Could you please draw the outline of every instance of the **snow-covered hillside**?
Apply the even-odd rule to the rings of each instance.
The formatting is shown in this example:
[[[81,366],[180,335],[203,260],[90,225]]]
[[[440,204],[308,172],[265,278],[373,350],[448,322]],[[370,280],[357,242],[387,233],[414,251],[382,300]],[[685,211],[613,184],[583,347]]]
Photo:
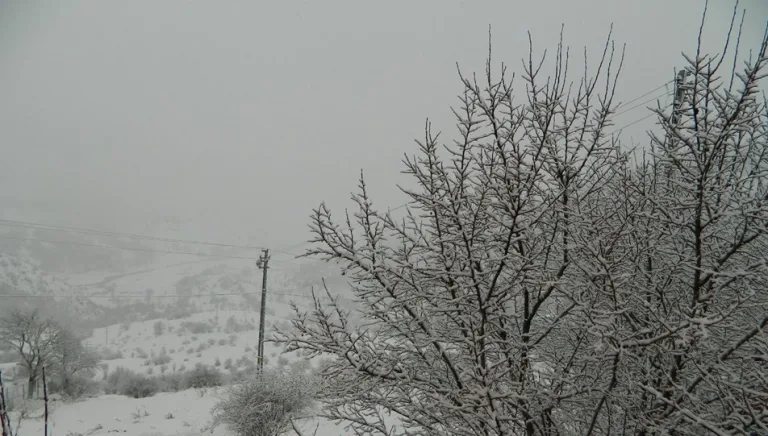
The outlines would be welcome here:
[[[39,305],[64,303],[57,308],[58,313],[73,315],[79,318],[88,320],[97,318],[102,315],[102,310],[84,294],[78,291],[65,281],[40,269],[32,260],[5,254],[0,254],[0,302],[4,306],[9,307],[14,304],[22,303]]]
[[[255,363],[258,334],[259,312],[240,310],[223,310],[218,311],[197,313],[181,318],[172,320],[158,319],[113,325],[108,327],[95,329],[86,343],[101,352],[110,369],[121,367],[151,375],[188,370],[198,364],[210,365],[231,373]],[[282,350],[268,342],[265,346],[265,365],[270,366],[285,366],[298,361],[300,357],[294,354],[279,356]],[[268,332],[272,331],[272,326],[290,328],[288,307],[284,307],[266,319]]]
[[[44,272],[31,261],[7,255],[0,255],[0,294],[31,297],[18,299],[24,301],[70,302],[85,319],[98,317],[85,343],[98,351],[102,359],[95,378],[103,387],[107,376],[122,368],[150,377],[182,376],[201,364],[218,369],[226,381],[233,382],[252,376],[256,365],[262,274],[250,259],[196,259],[188,257],[166,258],[164,262],[126,272],[98,271],[57,276]],[[114,432],[145,436],[227,434],[222,427],[211,434],[206,427],[209,423],[210,411],[217,399],[215,390],[209,390],[203,396],[198,389],[179,392],[161,392],[149,398],[135,399],[123,396],[103,395],[71,403],[54,400],[51,421],[51,434],[72,435],[106,435]],[[269,271],[266,318],[267,338],[271,337],[275,326],[288,331],[293,314],[289,301],[308,311],[313,307],[309,289],[319,287],[324,277],[336,293],[344,290],[334,265],[295,262],[284,256],[276,258]],[[317,366],[320,362],[295,353],[281,354],[282,348],[268,342],[265,346],[265,366],[270,367]],[[21,421],[21,434],[39,434],[42,427],[38,401],[27,406],[37,410]],[[303,425],[311,433],[319,423],[318,435],[346,435],[342,427],[323,420],[310,420]],[[20,395],[19,387],[13,381],[7,386],[15,404],[25,403]],[[6,374],[11,374],[12,363],[7,363]]]
[[[191,311],[219,309],[258,309],[262,285],[262,274],[251,259],[202,259],[186,260],[119,274],[105,274],[99,275],[94,273],[71,275],[66,279],[100,305],[112,308],[140,303],[161,312],[173,308],[183,307]],[[321,287],[321,278],[328,277],[330,283],[336,285],[334,292],[345,290],[339,284],[337,268],[319,269],[307,263],[301,264],[285,259],[276,259],[269,269],[268,286],[268,307],[292,300],[310,302],[311,289]]]

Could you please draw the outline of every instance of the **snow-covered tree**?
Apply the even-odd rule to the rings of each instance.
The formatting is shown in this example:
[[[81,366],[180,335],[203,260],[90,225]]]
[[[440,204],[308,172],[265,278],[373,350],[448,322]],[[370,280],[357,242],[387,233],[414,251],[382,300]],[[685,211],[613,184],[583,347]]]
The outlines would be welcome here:
[[[98,355],[92,350],[86,347],[71,329],[39,309],[31,309],[13,308],[0,317],[0,342],[9,347],[18,354],[21,366],[28,380],[27,387],[27,396],[32,398],[42,377],[43,368],[45,368],[48,383],[53,385],[57,390],[76,397],[84,387],[80,378],[87,379],[91,376],[99,361]]]
[[[85,393],[87,386],[87,381],[91,379],[100,361],[98,353],[85,345],[81,339],[71,330],[61,325],[57,340],[53,345],[47,375],[49,384],[53,384],[53,389],[71,397],[78,397]]]
[[[350,280],[362,322],[354,323],[327,289],[309,313],[297,309],[292,331],[279,331],[275,340],[294,350],[334,357],[324,369],[324,416],[348,422],[359,434],[460,435],[658,435],[743,434],[768,430],[768,304],[767,235],[768,218],[767,109],[756,88],[766,68],[766,37],[746,65],[737,68],[739,28],[733,25],[723,55],[688,57],[687,102],[674,111],[660,106],[656,111],[660,130],[645,153],[625,151],[611,133],[614,93],[622,58],[608,39],[594,71],[574,82],[567,78],[569,51],[560,44],[556,50],[553,75],[543,77],[541,62],[528,57],[518,85],[505,71],[495,78],[489,58],[483,81],[462,75],[461,105],[455,111],[459,138],[442,147],[428,122],[419,155],[405,158],[406,171],[417,183],[404,219],[375,210],[363,177],[353,198],[358,210],[337,220],[323,203],[314,212],[311,225],[315,246],[306,254],[340,263]]]
[[[51,364],[58,342],[61,329],[58,324],[50,319],[45,317],[37,310],[12,309],[10,312],[0,317],[0,340],[20,355],[21,364],[25,371],[28,379],[28,385],[27,396],[32,399],[42,375],[43,368]]]
[[[768,432],[768,262],[768,107],[757,86],[766,75],[768,32],[743,66],[737,66],[741,29],[732,25],[722,54],[708,57],[699,51],[686,59],[683,104],[673,112],[656,109],[661,132],[651,134],[651,150],[625,181],[632,209],[627,248],[620,251],[633,260],[622,262],[633,282],[620,291],[624,298],[618,305],[622,319],[603,331],[620,358],[619,378],[623,399],[613,401],[639,434],[764,434]]]

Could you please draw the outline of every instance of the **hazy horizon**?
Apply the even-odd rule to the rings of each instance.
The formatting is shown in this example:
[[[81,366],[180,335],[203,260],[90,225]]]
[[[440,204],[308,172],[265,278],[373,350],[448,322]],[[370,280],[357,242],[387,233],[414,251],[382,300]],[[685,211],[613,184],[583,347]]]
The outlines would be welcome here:
[[[121,232],[157,233],[160,227],[147,225],[171,217],[181,219],[184,237],[234,243],[252,241],[281,248],[306,240],[309,212],[323,200],[341,213],[363,169],[377,207],[396,207],[406,200],[395,185],[408,182],[401,173],[403,153],[415,153],[414,138],[420,137],[427,117],[448,141],[455,131],[450,110],[461,90],[455,64],[467,72],[482,72],[487,53],[488,25],[492,26],[494,65],[504,62],[519,73],[520,60],[528,51],[527,30],[532,32],[535,54],[553,53],[562,24],[575,60],[586,46],[593,61],[599,54],[612,22],[617,49],[626,42],[627,52],[616,98],[628,101],[672,79],[674,68],[683,65],[682,51],[694,50],[704,1],[594,2],[489,2],[479,6],[466,1],[361,3],[357,2],[281,2],[265,7],[253,2],[232,3],[208,2],[4,2],[0,7],[0,137],[4,159],[0,165],[3,218]],[[714,52],[720,50],[733,5],[711,1],[705,32],[705,46]],[[768,3],[754,0],[740,2],[748,10],[741,47],[750,49],[759,41],[768,11]],[[643,142],[652,117],[625,130],[624,141]],[[640,119],[647,113],[641,107],[615,119],[618,126]]]

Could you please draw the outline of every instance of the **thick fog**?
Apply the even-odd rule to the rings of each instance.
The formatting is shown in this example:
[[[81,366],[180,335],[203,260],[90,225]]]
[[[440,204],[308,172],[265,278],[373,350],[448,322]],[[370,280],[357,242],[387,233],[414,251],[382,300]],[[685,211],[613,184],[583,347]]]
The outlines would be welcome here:
[[[363,169],[377,205],[392,208],[405,202],[395,183],[408,183],[400,173],[402,153],[415,151],[413,139],[421,136],[428,116],[447,141],[454,132],[450,110],[460,89],[456,63],[466,72],[483,71],[488,45],[488,25],[492,26],[494,60],[518,70],[532,32],[535,53],[553,53],[562,22],[576,66],[586,45],[595,60],[613,21],[615,41],[628,45],[618,95],[624,102],[673,79],[672,67],[682,65],[681,46],[693,51],[703,1],[478,2],[433,0],[417,2],[169,2],[131,1],[1,2],[0,11],[0,184],[1,218],[106,230],[161,234],[176,225],[178,237],[287,246],[306,240],[310,209],[324,200],[341,212]],[[741,2],[748,10],[743,38],[750,47],[758,40],[768,7],[760,0]],[[710,4],[707,38],[720,44],[732,7],[720,1]],[[625,130],[624,135],[641,144],[654,119],[649,118]],[[617,124],[632,122],[646,113],[640,109],[617,118]]]

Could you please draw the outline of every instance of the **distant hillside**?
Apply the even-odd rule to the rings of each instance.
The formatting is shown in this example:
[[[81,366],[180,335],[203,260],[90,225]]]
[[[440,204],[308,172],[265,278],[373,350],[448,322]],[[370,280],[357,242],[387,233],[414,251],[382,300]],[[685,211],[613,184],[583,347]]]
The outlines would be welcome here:
[[[22,258],[31,258],[45,271],[59,273],[83,273],[91,271],[109,271],[116,273],[128,269],[147,267],[155,261],[154,253],[148,251],[152,246],[136,241],[104,235],[91,235],[42,229],[24,228],[0,228],[0,252]],[[139,249],[145,251],[131,250],[121,250],[100,248],[99,246],[114,246]]]
[[[54,309],[57,314],[66,315],[85,321],[93,320],[103,316],[103,310],[63,280],[41,270],[31,259],[0,253],[0,307],[11,307],[20,305],[28,307],[46,307]]]

